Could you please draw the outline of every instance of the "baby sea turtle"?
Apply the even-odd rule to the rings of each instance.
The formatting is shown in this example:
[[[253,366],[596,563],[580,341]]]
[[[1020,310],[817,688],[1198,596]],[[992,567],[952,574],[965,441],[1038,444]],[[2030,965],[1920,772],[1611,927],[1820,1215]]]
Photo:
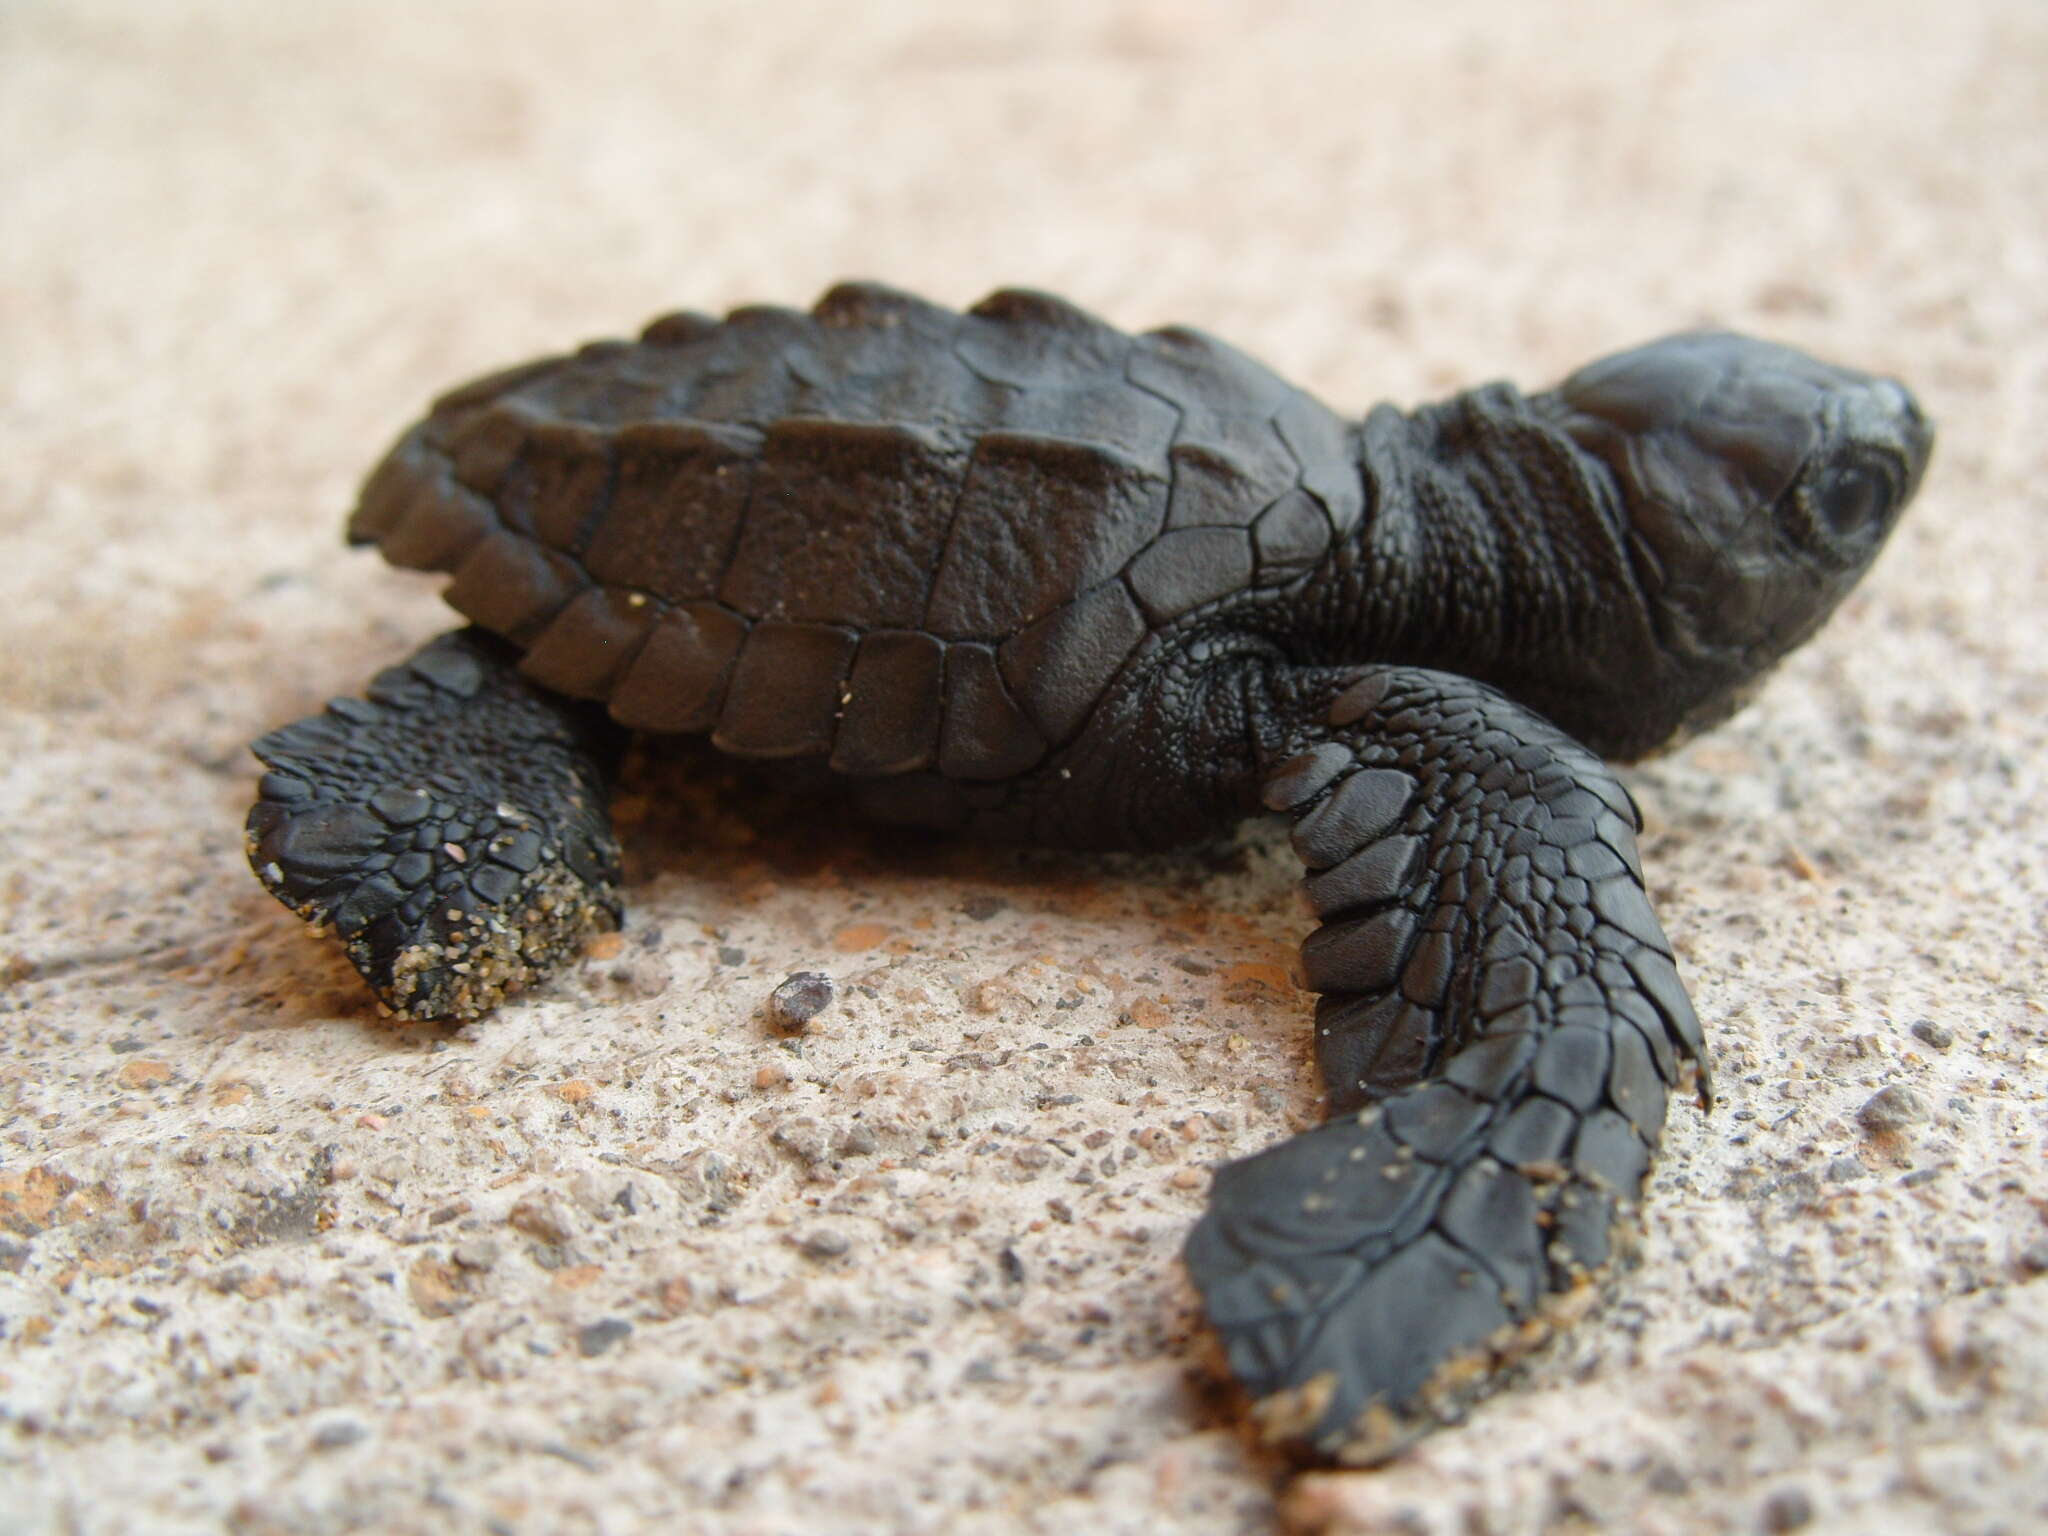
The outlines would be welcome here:
[[[1725,716],[1780,657],[1811,634],[1867,567],[1922,476],[1933,432],[1902,386],[1733,334],[1684,334],[1594,363],[1540,395],[1496,383],[1409,413],[1386,405],[1349,422],[1229,346],[1182,327],[1131,337],[1055,297],[1004,290],[961,315],[876,285],[846,284],[805,313],[771,306],[660,318],[641,334],[486,377],[441,398],[369,477],[348,533],[398,565],[452,573],[447,599],[470,620],[347,698],[254,744],[269,769],[247,824],[252,863],[268,888],[309,922],[332,928],[386,1007],[403,1018],[473,1017],[544,974],[621,915],[607,790],[623,730],[700,734],[740,758],[819,758],[873,817],[1064,846],[1155,849],[1211,834],[1261,807],[1289,816],[1320,925],[1303,946],[1329,1121],[1220,1172],[1185,1259],[1267,1435],[1320,1458],[1369,1463],[1466,1405],[1502,1366],[1589,1300],[1623,1239],[1684,1061],[1708,1093],[1699,1027],[1641,882],[1635,806],[1601,758],[1632,759]]]

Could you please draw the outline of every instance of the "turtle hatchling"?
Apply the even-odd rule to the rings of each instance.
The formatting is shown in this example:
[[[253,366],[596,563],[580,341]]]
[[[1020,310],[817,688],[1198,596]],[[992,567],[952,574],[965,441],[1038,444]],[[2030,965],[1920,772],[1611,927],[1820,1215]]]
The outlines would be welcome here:
[[[1541,394],[1495,383],[1422,408],[1343,418],[1239,351],[1186,327],[1130,336],[1053,296],[1007,289],[960,314],[880,286],[838,285],[807,312],[769,306],[659,318],[640,333],[482,378],[440,398],[369,476],[347,534],[399,566],[449,573],[446,599],[468,620],[346,698],[254,743],[267,769],[246,827],[253,868],[281,902],[338,938],[383,1005],[401,1018],[471,1018],[537,981],[621,917],[618,852],[606,800],[627,733],[699,733],[736,758],[817,760],[861,812],[884,821],[1071,848],[1159,849],[1213,835],[1261,809],[1288,818],[1318,925],[1302,946],[1328,1121],[1219,1172],[1185,1261],[1263,1433],[1308,1459],[1369,1464],[1465,1409],[1508,1365],[1594,1298],[1624,1247],[1672,1092],[1710,1093],[1699,1025],[1642,882],[1634,803],[1602,760],[1632,760],[1725,717],[1865,572],[1922,476],[1934,434],[1902,385],[1731,333],[1682,334],[1592,363]]]

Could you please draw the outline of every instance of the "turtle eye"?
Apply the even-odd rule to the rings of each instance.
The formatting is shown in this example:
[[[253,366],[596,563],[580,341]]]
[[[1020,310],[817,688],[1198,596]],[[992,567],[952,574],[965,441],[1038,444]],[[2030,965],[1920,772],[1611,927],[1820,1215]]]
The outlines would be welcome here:
[[[1853,462],[1823,477],[1810,494],[1810,505],[1817,520],[1828,533],[1838,539],[1852,539],[1881,522],[1889,510],[1892,499],[1891,479],[1878,467],[1868,462]]]

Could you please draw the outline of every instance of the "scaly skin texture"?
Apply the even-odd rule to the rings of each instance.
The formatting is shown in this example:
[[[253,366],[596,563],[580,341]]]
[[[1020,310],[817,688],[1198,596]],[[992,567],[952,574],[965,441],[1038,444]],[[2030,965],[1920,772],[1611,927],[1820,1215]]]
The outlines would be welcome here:
[[[632,343],[603,343],[478,381],[442,398],[369,478],[349,532],[399,564],[451,573],[448,599],[472,621],[347,700],[256,743],[270,769],[249,820],[251,858],[266,885],[309,922],[332,927],[386,1007],[406,1017],[473,1017],[545,973],[618,914],[616,850],[602,804],[621,729],[700,733],[738,757],[818,759],[877,818],[1069,846],[1163,847],[1211,833],[1261,807],[1290,815],[1321,925],[1303,948],[1332,1120],[1220,1174],[1186,1261],[1265,1435],[1312,1458],[1368,1464],[1462,1410],[1515,1360],[1594,1301],[1623,1257],[1668,1100],[1689,1061],[1707,1095],[1702,1037],[1641,881],[1633,806],[1600,757],[1635,757],[1719,719],[1823,620],[1872,560],[1923,473],[1933,435],[1903,387],[1734,335],[1683,335],[1601,361],[1535,396],[1498,383],[1407,414],[1385,406],[1350,424],[1221,342],[1179,328],[1131,338],[1052,297],[1006,291],[959,315],[873,285],[847,284],[813,308],[665,317]]]
[[[517,676],[511,646],[477,631],[438,637],[408,662],[378,675],[363,700],[337,699],[324,713],[271,732],[253,745],[268,768],[246,825],[250,861],[268,889],[315,927],[331,928],[390,1013],[412,1019],[476,1016],[577,953],[589,935],[618,925],[618,851],[604,803],[618,735],[590,710],[568,706]]]
[[[1321,1128],[1221,1172],[1211,1209],[1190,1239],[1186,1260],[1266,1431],[1343,1462],[1378,1461],[1432,1422],[1455,1414],[1505,1364],[1538,1343],[1608,1275],[1620,1240],[1615,1224],[1633,1211],[1683,1060],[1700,1063],[1699,1092],[1707,1082],[1698,1026],[1641,883],[1633,803],[1601,762],[1539,717],[1481,684],[1421,669],[1372,668],[1348,684],[1296,678],[1274,713],[1291,721],[1334,692],[1317,729],[1292,732],[1291,754],[1265,783],[1267,804],[1295,818],[1294,846],[1311,872],[1305,889],[1324,921],[1304,946],[1304,970],[1317,992],[1316,1047],[1333,1118]]]

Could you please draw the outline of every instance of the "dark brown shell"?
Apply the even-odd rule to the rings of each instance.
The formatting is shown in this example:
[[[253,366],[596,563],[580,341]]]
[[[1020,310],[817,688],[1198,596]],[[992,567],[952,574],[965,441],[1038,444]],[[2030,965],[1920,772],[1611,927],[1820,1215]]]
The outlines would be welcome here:
[[[447,599],[472,620],[527,647],[523,670],[551,688],[604,701],[623,724],[656,731],[709,731],[722,749],[749,756],[828,755],[837,770],[864,777],[935,768],[951,779],[999,779],[1024,771],[1074,734],[1134,650],[1189,612],[1298,577],[1361,515],[1361,483],[1345,424],[1256,362],[1205,335],[1176,327],[1131,338],[1055,297],[1003,290],[961,315],[871,284],[835,287],[808,313],[765,307],[656,320],[635,343],[606,342],[479,380],[442,398],[369,478],[348,532],[400,565],[452,573]]]

